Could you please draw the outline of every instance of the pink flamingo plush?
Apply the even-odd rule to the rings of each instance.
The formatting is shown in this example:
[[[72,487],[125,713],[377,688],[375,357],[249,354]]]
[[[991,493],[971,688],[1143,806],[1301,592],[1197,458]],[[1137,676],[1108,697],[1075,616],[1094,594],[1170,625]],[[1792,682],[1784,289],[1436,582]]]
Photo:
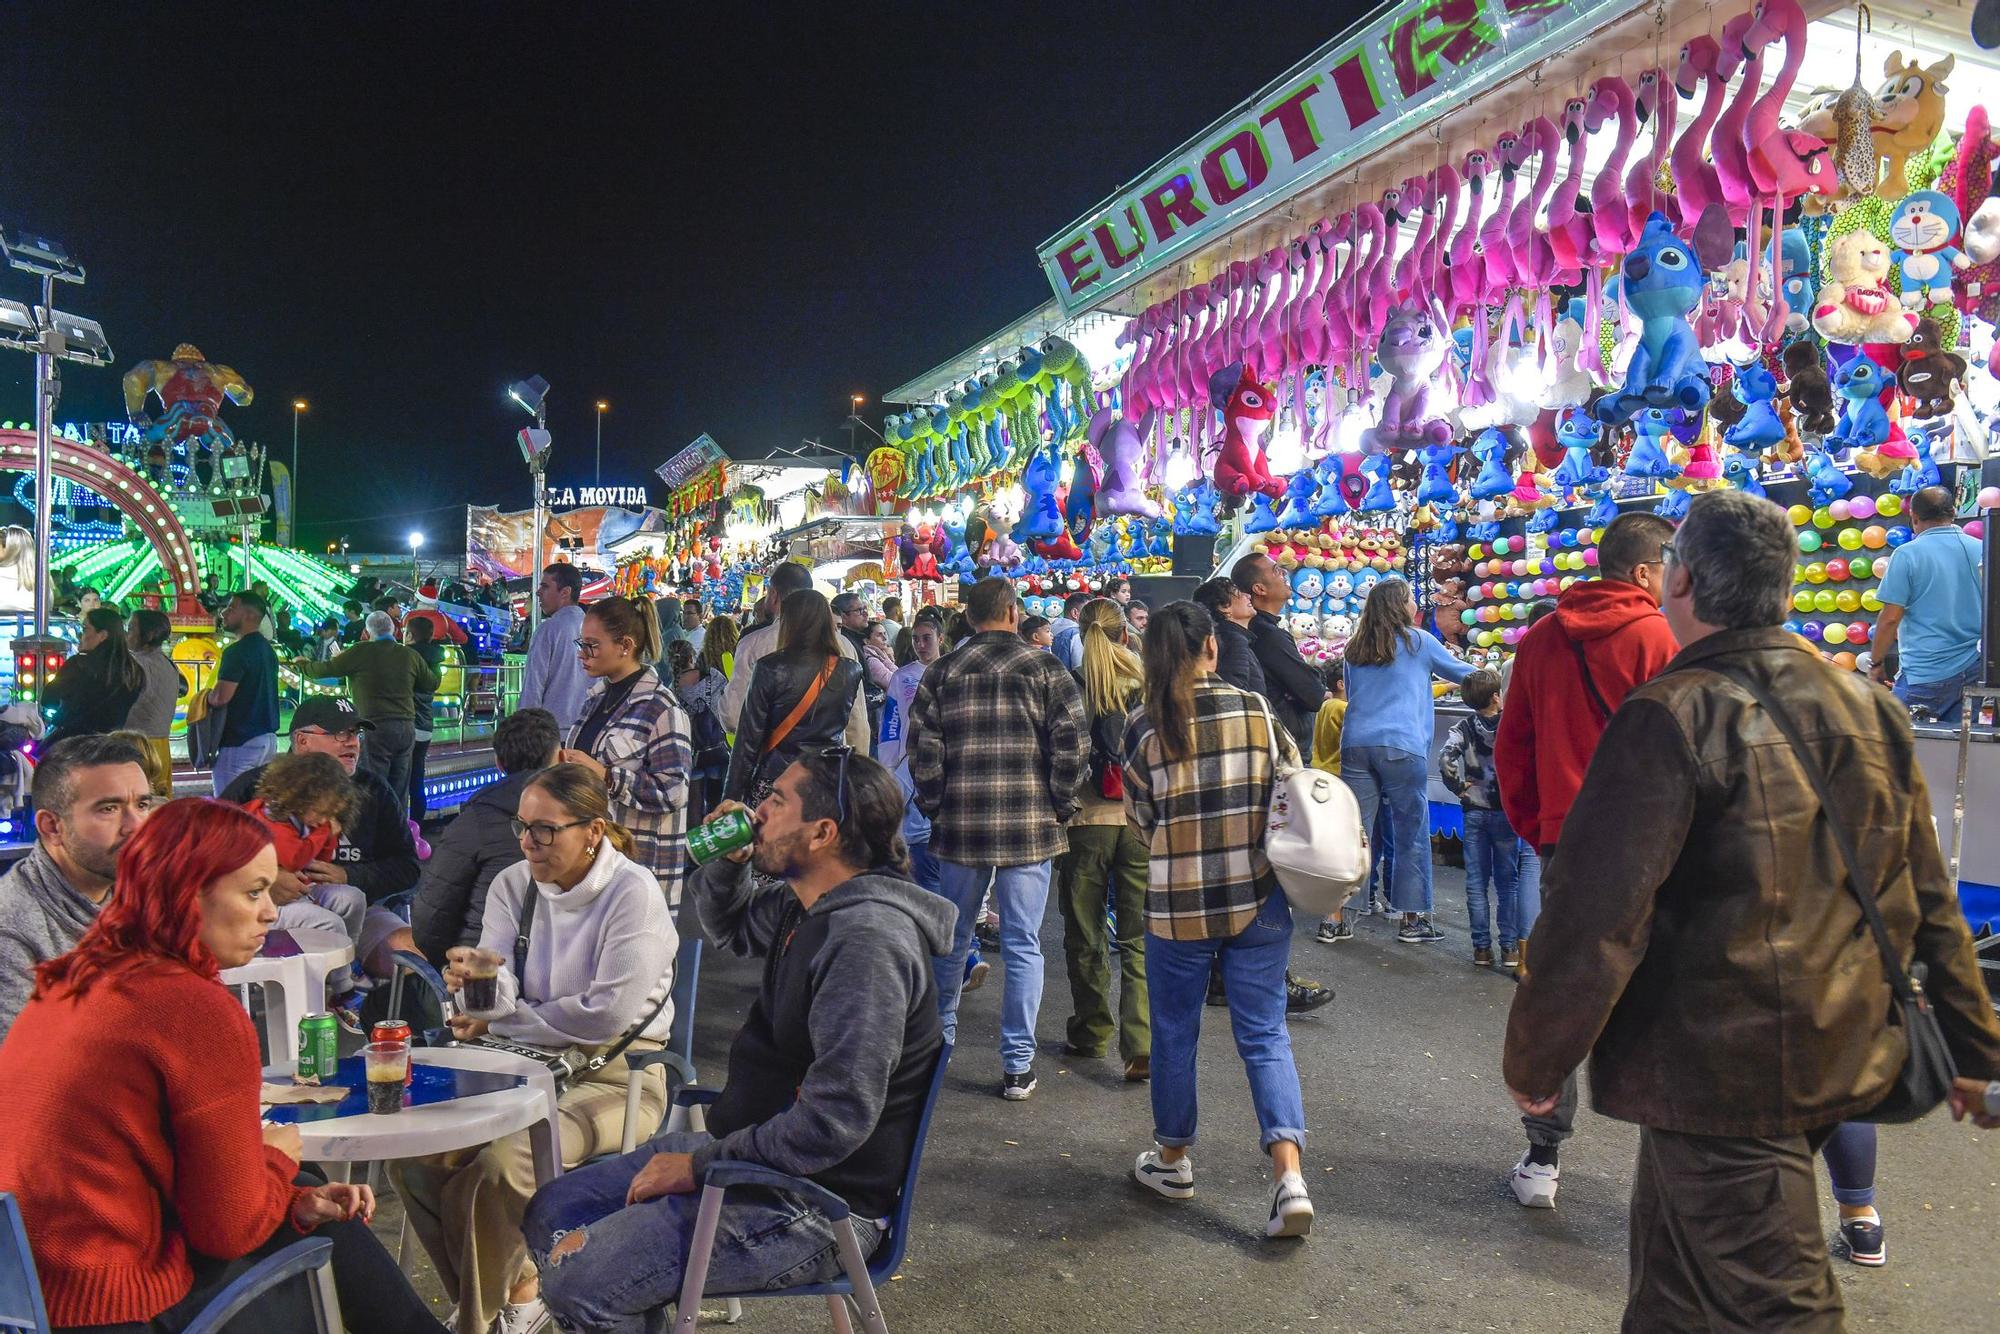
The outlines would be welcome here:
[[[1536,327],[1545,331],[1553,328],[1551,287],[1562,272],[1550,236],[1535,226],[1537,216],[1554,183],[1563,137],[1552,120],[1541,115],[1523,129],[1523,138],[1535,146],[1539,154],[1535,177],[1526,197],[1515,209],[1508,229],[1515,270],[1521,281],[1536,290]],[[1548,346],[1545,338],[1540,347]]]
[[[1514,278],[1511,256],[1506,237],[1516,194],[1516,177],[1525,161],[1518,136],[1510,133],[1501,136],[1496,142],[1493,156],[1501,171],[1501,188],[1492,211],[1481,224],[1478,241],[1484,264],[1482,293],[1489,304],[1501,300]]]
[[[1409,248],[1398,261],[1394,277],[1394,295],[1398,302],[1409,300],[1418,283],[1423,254],[1429,247],[1436,228],[1437,217],[1429,193],[1429,184],[1425,178],[1413,176],[1405,181],[1401,189],[1402,207],[1406,217],[1414,216],[1419,219],[1417,229]]]
[[[1677,100],[1668,86],[1664,71],[1655,67],[1641,73],[1635,88],[1635,112],[1642,128],[1650,119],[1655,127],[1651,150],[1632,165],[1626,175],[1624,195],[1628,214],[1627,250],[1639,246],[1646,221],[1657,210],[1677,222],[1679,216],[1677,198],[1658,189],[1658,177],[1672,143],[1677,116]]]
[[[1590,253],[1591,235],[1588,217],[1576,210],[1576,203],[1581,192],[1589,132],[1587,127],[1588,105],[1583,98],[1571,98],[1565,104],[1560,132],[1567,147],[1565,174],[1548,201],[1547,228],[1550,242],[1561,271],[1579,275]]]
[[[1476,149],[1466,154],[1462,166],[1468,192],[1465,216],[1446,248],[1444,259],[1448,272],[1446,311],[1447,323],[1455,323],[1457,317],[1475,303],[1484,286],[1483,257],[1477,242],[1482,223],[1481,214],[1485,183],[1491,170],[1491,159],[1485,151]]]
[[[1284,368],[1274,360],[1264,360],[1279,341],[1272,336],[1272,316],[1289,281],[1289,257],[1286,248],[1281,246],[1268,251],[1254,267],[1250,278],[1249,313],[1246,314],[1239,355],[1257,365],[1269,377],[1277,377]]]
[[[1282,313],[1282,324],[1300,366],[1317,364],[1324,353],[1316,340],[1319,332],[1308,317],[1311,298],[1317,289],[1320,277],[1328,258],[1323,242],[1329,221],[1322,219],[1312,224],[1298,245],[1302,256],[1302,270],[1297,284]]]
[[[1742,42],[1754,19],[1754,12],[1745,12],[1724,25],[1715,75],[1726,83],[1741,69],[1742,77],[1736,92],[1716,121],[1709,143],[1725,206],[1732,224],[1743,226],[1755,201],[1755,186],[1744,145],[1744,127],[1758,90],[1762,71],[1762,48],[1750,52]]]
[[[1594,253],[1599,262],[1608,262],[1624,254],[1629,244],[1629,218],[1622,185],[1625,164],[1636,138],[1638,125],[1632,89],[1622,77],[1610,76],[1599,79],[1591,88],[1587,126],[1594,133],[1615,115],[1619,125],[1611,154],[1592,182],[1590,193]]]
[[[1439,289],[1447,282],[1444,270],[1445,248],[1455,220],[1461,184],[1457,171],[1448,164],[1440,164],[1428,177],[1428,188],[1433,199],[1436,228],[1418,259],[1416,292],[1426,309],[1440,304]]]
[[[1839,189],[1834,172],[1826,156],[1824,142],[1780,127],[1780,115],[1806,55],[1807,19],[1797,0],[1760,0],[1752,11],[1754,20],[1743,36],[1745,49],[1759,52],[1781,38],[1785,45],[1785,56],[1772,84],[1752,105],[1745,121],[1743,138],[1751,173],[1762,196],[1777,194],[1790,198],[1812,191],[1829,197]],[[1794,145],[1798,143],[1811,156],[1803,157]]]
[[[1674,143],[1670,155],[1683,233],[1690,228],[1708,206],[1723,202],[1717,172],[1704,158],[1710,131],[1721,111],[1727,91],[1726,82],[1716,74],[1720,48],[1715,39],[1702,34],[1682,47],[1674,83],[1680,97],[1691,99],[1699,88],[1703,90],[1702,105]]]
[[[1364,307],[1365,318],[1360,330],[1365,336],[1367,344],[1371,346],[1380,332],[1394,303],[1393,294],[1391,257],[1395,250],[1401,216],[1400,191],[1393,188],[1384,192],[1379,209],[1384,222],[1377,237],[1378,247],[1371,261],[1365,280],[1366,303]]]

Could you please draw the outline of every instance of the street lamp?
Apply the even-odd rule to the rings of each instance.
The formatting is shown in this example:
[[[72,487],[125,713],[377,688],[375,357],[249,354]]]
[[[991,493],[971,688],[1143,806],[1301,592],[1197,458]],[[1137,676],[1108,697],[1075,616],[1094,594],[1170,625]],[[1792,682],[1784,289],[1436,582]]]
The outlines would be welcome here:
[[[549,388],[548,381],[537,375],[515,383],[507,389],[508,398],[535,417],[536,428],[520,431],[517,439],[523,458],[530,470],[533,496],[533,534],[531,542],[533,569],[529,572],[531,579],[539,578],[542,561],[542,546],[545,527],[545,474],[551,439],[546,427],[546,398]],[[529,599],[530,636],[540,627],[539,599],[531,592]]]
[[[599,399],[595,404],[596,412],[596,485],[602,487],[601,464],[602,423],[604,414],[608,411],[609,405],[607,401]]]
[[[424,534],[420,531],[411,531],[408,536],[408,543],[412,558],[412,595],[414,599],[421,582],[418,566],[418,554],[425,541]]]
[[[295,541],[299,536],[299,527],[297,520],[299,433],[300,417],[309,407],[304,399],[294,399],[292,403],[293,421],[293,433],[291,471],[288,501],[288,515],[290,528]]]

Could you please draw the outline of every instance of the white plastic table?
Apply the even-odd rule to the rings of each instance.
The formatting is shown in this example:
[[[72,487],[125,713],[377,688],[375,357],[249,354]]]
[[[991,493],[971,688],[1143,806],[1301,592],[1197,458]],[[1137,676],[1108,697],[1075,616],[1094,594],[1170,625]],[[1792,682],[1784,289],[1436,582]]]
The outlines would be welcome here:
[[[233,988],[259,987],[263,992],[265,1037],[269,1060],[275,1065],[287,1065],[297,1059],[299,1020],[308,1014],[325,1011],[325,980],[332,972],[353,962],[354,947],[344,932],[324,929],[299,928],[288,931],[302,951],[298,955],[283,957],[258,956],[246,964],[220,972],[220,981]]]

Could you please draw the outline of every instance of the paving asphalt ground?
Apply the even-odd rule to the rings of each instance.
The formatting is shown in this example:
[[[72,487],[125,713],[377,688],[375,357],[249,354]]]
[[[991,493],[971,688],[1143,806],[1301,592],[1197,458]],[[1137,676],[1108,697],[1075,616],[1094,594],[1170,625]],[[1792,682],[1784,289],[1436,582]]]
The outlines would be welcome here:
[[[1558,1208],[1533,1212],[1516,1206],[1504,1180],[1524,1141],[1500,1078],[1500,1050],[1513,983],[1501,973],[1471,967],[1460,873],[1438,868],[1439,921],[1448,938],[1431,946],[1399,945],[1381,918],[1359,918],[1354,942],[1322,947],[1299,922],[1294,967],[1338,989],[1336,1003],[1291,1024],[1310,1127],[1305,1171],[1318,1213],[1312,1237],[1292,1244],[1263,1239],[1269,1175],[1224,1011],[1206,1010],[1201,1059],[1202,1140],[1196,1147],[1197,1197],[1179,1204],[1143,1192],[1128,1177],[1134,1156],[1150,1142],[1147,1088],[1123,1083],[1116,1061],[1069,1062],[1058,1055],[1069,1000],[1054,909],[1043,931],[1047,970],[1036,1095],[1021,1105],[997,1099],[998,963],[988,987],[965,998],[954,1062],[925,1157],[908,1260],[882,1298],[890,1328],[905,1331],[1587,1331],[1616,1329],[1625,1294],[1626,1209],[1637,1130],[1585,1112],[1565,1153]],[[2000,1134],[1979,1132],[1939,1114],[1915,1126],[1883,1129],[1878,1181],[1890,1264],[1874,1271],[1834,1261],[1854,1330],[1990,1329],[2000,1306]],[[753,964],[705,958],[696,1049],[700,1071],[714,1081],[757,982]],[[741,1328],[754,1334],[829,1328],[821,1302],[749,1303]],[[435,1297],[435,1275],[419,1260],[418,1288]],[[389,1201],[378,1220],[393,1243],[396,1208]],[[1830,1236],[1835,1212],[1828,1195],[1821,1209]]]

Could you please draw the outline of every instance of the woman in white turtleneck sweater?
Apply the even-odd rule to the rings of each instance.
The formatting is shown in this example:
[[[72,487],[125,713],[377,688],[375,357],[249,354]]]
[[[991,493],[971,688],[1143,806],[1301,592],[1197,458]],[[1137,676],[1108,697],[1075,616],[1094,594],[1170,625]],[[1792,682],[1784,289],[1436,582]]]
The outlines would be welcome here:
[[[629,859],[630,834],[610,821],[604,783],[582,765],[564,764],[542,771],[523,788],[514,827],[526,859],[496,876],[488,892],[478,950],[501,956],[497,999],[492,1009],[464,1012],[450,1020],[455,1038],[465,1042],[484,1035],[550,1052],[600,1049],[639,1029],[628,1050],[649,1050],[664,1044],[673,1020],[670,995],[678,938],[670,910],[653,873]],[[536,1187],[529,1136],[524,1131],[480,1148],[408,1161],[393,1169],[411,1221],[457,1306],[458,1334],[484,1334],[498,1316],[502,1334],[532,1329],[543,1317],[536,1274],[520,1230],[526,1206]],[[561,1149],[565,1169],[619,1146],[624,1126],[626,1064],[621,1056],[590,1076],[574,1080],[559,1100]],[[657,1125],[664,1107],[664,1078],[646,1079],[639,1113],[642,1130]],[[458,946],[447,953],[446,984],[460,991],[476,951]],[[534,904],[524,968],[517,977],[514,950],[532,889]]]

